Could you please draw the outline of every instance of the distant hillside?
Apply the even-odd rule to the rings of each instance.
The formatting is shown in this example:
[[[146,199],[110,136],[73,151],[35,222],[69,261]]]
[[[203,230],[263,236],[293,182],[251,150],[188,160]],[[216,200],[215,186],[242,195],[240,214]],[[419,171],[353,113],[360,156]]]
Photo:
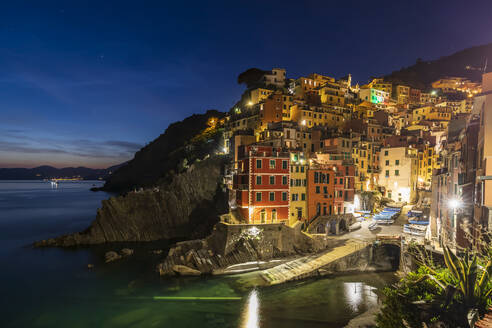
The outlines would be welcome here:
[[[36,180],[58,178],[70,178],[79,177],[85,180],[92,180],[105,179],[117,169],[124,164],[114,166],[104,169],[94,169],[83,167],[69,167],[60,169],[49,166],[41,166],[33,168],[0,168],[0,180]]]
[[[492,71],[492,43],[490,44],[473,47],[460,51],[449,56],[442,57],[436,60],[427,61],[419,60],[413,65],[394,72],[384,77],[387,80],[396,83],[404,83],[423,90],[429,89],[432,82],[444,77],[449,76],[464,77],[476,82],[480,82],[486,60],[488,59],[487,71]]]
[[[217,128],[210,128],[210,119],[214,119],[216,124],[218,120],[223,118],[226,114],[215,110],[210,110],[203,114],[195,114],[179,122],[171,124],[164,133],[136,153],[134,158],[125,165],[117,170],[107,181],[102,190],[124,192],[135,188],[155,186],[169,181],[173,174],[183,170],[187,165],[192,163],[197,159],[201,159],[207,155],[221,150],[222,129],[217,124]]]

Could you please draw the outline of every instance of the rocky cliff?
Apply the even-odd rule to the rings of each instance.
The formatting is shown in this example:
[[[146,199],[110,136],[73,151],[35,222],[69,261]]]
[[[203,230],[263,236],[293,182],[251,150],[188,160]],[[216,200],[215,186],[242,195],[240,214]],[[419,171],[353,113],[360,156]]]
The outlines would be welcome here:
[[[123,196],[113,197],[102,202],[102,207],[98,210],[96,219],[85,231],[37,242],[34,246],[68,246],[96,244],[110,242],[143,241],[152,241],[162,239],[187,238],[196,238],[206,236],[214,225],[219,220],[219,216],[227,211],[227,196],[222,184],[223,180],[222,171],[227,160],[226,156],[215,156],[194,163],[182,173],[173,175],[168,183],[148,189],[135,192],[130,192]]]
[[[117,169],[108,179],[102,190],[122,193],[143,187],[147,188],[162,184],[170,183],[173,173],[181,171],[183,162],[192,163],[197,159],[203,158],[208,154],[214,154],[223,147],[222,135],[224,113],[212,109],[203,114],[195,114],[181,121],[169,125],[165,132],[137,152],[132,160]]]

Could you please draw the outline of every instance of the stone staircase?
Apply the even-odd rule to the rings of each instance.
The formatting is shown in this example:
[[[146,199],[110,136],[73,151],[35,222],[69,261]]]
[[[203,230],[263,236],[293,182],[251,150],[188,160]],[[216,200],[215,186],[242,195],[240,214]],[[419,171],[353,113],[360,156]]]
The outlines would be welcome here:
[[[264,282],[262,285],[268,286],[275,285],[295,280],[303,279],[309,277],[318,275],[318,270],[331,263],[332,262],[359,251],[366,247],[367,243],[361,241],[349,240],[343,245],[334,248],[319,254],[302,257],[263,271],[259,273]]]

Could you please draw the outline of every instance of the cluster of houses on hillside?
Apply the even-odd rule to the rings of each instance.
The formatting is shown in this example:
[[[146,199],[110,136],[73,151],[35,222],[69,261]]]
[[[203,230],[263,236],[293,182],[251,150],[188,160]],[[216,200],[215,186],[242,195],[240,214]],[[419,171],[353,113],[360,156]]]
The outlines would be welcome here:
[[[231,206],[246,223],[283,223],[291,225],[319,216],[348,214],[361,209],[357,194],[368,192],[377,192],[394,203],[426,205],[430,207],[430,238],[466,246],[465,234],[479,227],[490,229],[488,205],[492,206],[492,191],[488,197],[489,177],[492,164],[487,167],[487,158],[492,155],[492,129],[492,74],[484,74],[482,83],[475,83],[462,78],[448,77],[434,82],[429,90],[421,90],[377,78],[362,86],[352,84],[351,76],[339,79],[314,73],[306,77],[288,78],[285,69],[276,68],[264,73],[256,83],[249,87],[225,119],[224,151],[233,157],[232,173],[228,182]]]

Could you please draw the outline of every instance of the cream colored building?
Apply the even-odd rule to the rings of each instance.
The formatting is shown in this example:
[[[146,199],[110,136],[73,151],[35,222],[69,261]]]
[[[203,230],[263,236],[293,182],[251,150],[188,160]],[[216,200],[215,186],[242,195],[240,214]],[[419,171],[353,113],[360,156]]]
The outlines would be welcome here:
[[[386,147],[381,149],[380,156],[380,162],[381,172],[379,178],[379,185],[385,188],[385,196],[396,202],[404,202],[411,203],[415,202],[416,198],[418,170],[418,164],[417,149],[406,147]]]

